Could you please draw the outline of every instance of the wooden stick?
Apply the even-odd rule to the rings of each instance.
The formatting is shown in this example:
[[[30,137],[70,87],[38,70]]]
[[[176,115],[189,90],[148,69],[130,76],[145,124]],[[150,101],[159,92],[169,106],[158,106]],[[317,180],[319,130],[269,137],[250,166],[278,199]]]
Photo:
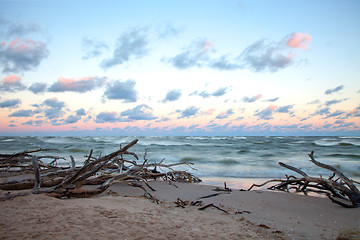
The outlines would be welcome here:
[[[73,156],[70,155],[71,162],[70,160],[71,165],[71,169],[75,169],[76,165],[75,161],[73,157]]]
[[[34,168],[35,180],[35,182],[33,190],[36,191],[36,190],[40,189],[40,180],[41,182],[40,175],[40,171],[38,163],[37,158],[38,157],[34,156],[32,158],[32,164]]]
[[[205,206],[198,209],[199,210],[204,210],[208,208],[209,207],[213,207],[221,211],[223,211],[223,212],[228,214],[229,213],[225,210],[221,208],[216,206],[217,205],[211,204],[209,204]]]

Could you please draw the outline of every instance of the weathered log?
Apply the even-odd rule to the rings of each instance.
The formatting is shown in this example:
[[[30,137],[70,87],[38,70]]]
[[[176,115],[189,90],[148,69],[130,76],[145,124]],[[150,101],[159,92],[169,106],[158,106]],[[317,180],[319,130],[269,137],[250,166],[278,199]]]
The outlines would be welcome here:
[[[30,194],[30,191],[24,191],[22,192],[18,192],[14,193],[8,192],[2,195],[0,195],[0,201],[4,201],[7,200],[20,196],[26,196]]]
[[[315,160],[313,154],[314,152],[312,151],[309,155],[311,159],[310,161],[316,165],[322,168],[328,169],[329,170],[333,172],[333,173],[338,175],[345,183],[351,190],[352,191],[360,196],[360,192],[357,188],[353,183],[353,181],[347,178],[343,173],[339,171],[335,168],[326,164],[324,164]]]
[[[43,151],[59,151],[56,149],[45,149],[39,148],[41,149],[33,150],[25,150],[25,151],[13,154],[0,154],[0,158],[8,159],[10,160],[16,158],[14,157],[25,156],[29,156],[30,153],[33,153]]]
[[[317,166],[332,171],[334,174],[327,179],[321,177],[317,178],[309,176],[303,171],[295,167],[279,162],[279,165],[300,174],[303,178],[297,178],[293,176],[287,177],[287,180],[278,179],[274,179],[267,181],[262,184],[253,184],[248,190],[248,191],[255,187],[261,187],[271,182],[281,182],[268,188],[268,189],[275,190],[289,191],[294,188],[298,192],[303,192],[306,196],[308,192],[314,192],[326,195],[332,202],[347,208],[355,208],[360,206],[360,192],[354,183],[356,182],[348,178],[341,172],[335,168],[329,165],[320,162],[315,160],[313,150],[309,155],[311,162]],[[332,180],[337,174],[339,177],[338,179]],[[342,181],[337,181],[340,179]]]

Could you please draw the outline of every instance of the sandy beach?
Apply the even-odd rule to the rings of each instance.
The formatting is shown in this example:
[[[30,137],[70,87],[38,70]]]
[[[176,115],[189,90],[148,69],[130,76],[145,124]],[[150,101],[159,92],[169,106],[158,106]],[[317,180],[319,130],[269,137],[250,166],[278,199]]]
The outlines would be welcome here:
[[[0,239],[6,239],[179,239],[336,239],[340,232],[360,227],[360,209],[346,209],[332,203],[326,198],[304,196],[290,193],[274,192],[259,190],[245,192],[234,189],[230,192],[217,192],[209,185],[182,183],[169,184],[168,182],[157,181],[149,183],[156,191],[149,191],[153,197],[159,200],[158,204],[144,197],[144,193],[142,189],[129,186],[124,183],[117,183],[101,195],[90,198],[57,199],[43,194],[37,195],[31,194],[1,201],[0,226]],[[193,206],[187,205],[183,208],[174,203],[179,199],[186,203],[202,201],[202,206]],[[215,205],[201,211],[198,209],[209,204]],[[0,191],[3,196],[8,191]]]

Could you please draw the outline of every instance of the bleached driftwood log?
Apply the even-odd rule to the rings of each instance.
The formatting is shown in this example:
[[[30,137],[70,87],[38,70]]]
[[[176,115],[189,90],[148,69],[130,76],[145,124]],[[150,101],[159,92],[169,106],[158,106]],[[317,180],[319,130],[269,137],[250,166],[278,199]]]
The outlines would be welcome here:
[[[38,157],[32,156],[32,165],[35,170],[35,179],[33,176],[20,179],[14,179],[0,182],[0,189],[7,190],[11,190],[28,189],[33,188],[33,193],[47,193],[57,197],[87,197],[101,193],[111,186],[114,182],[131,180],[144,182],[150,190],[154,190],[147,181],[149,179],[163,178],[165,180],[195,182],[202,181],[190,173],[185,171],[177,171],[172,168],[179,165],[186,165],[190,167],[191,163],[184,162],[167,165],[163,163],[164,159],[158,163],[147,163],[146,151],[144,157],[144,162],[137,164],[138,157],[135,153],[127,151],[139,141],[136,139],[124,147],[110,154],[96,158],[92,156],[92,149],[87,159],[82,167],[76,167],[74,159],[71,156],[71,166],[65,168],[55,167],[41,169],[41,163]],[[128,155],[133,156],[136,160],[132,161],[124,158],[124,155]],[[165,168],[169,170],[161,172],[156,170],[157,168],[161,170]],[[135,186],[133,182],[129,184]],[[125,168],[125,163],[128,164]]]
[[[13,154],[0,154],[0,190],[17,190],[32,189],[35,183],[34,174],[34,168],[33,153],[37,153],[47,151],[58,151],[55,149],[36,149],[38,150],[25,151]],[[66,159],[62,157],[50,156],[36,156],[36,164],[38,165],[40,172],[40,183],[42,187],[50,187],[60,183],[58,181],[71,171],[75,171],[71,167],[63,166],[57,166],[57,161]],[[51,160],[51,163],[45,163],[43,159]]]
[[[261,187],[273,182],[279,182],[267,189],[286,191],[294,190],[297,192],[303,192],[306,196],[308,192],[313,192],[326,195],[332,202],[347,208],[355,208],[360,206],[360,192],[355,185],[356,181],[351,180],[338,170],[331,166],[315,160],[313,150],[309,155],[311,162],[317,166],[331,171],[334,174],[326,179],[321,176],[318,178],[309,176],[303,171],[295,167],[279,162],[279,165],[295,172],[302,176],[300,179],[294,176],[286,176],[286,179],[273,179],[260,184],[254,184],[247,190],[250,191],[254,187]],[[335,176],[339,177],[334,180]]]

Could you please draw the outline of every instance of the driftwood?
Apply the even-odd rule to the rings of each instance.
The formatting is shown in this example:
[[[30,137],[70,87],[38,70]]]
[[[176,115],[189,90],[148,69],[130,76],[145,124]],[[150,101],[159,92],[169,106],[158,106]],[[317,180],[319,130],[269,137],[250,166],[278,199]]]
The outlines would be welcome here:
[[[286,175],[286,179],[273,179],[260,184],[254,184],[247,190],[250,191],[254,187],[261,187],[273,182],[277,182],[277,184],[271,186],[267,189],[274,190],[289,191],[293,190],[296,192],[301,192],[306,195],[310,192],[314,192],[320,194],[324,194],[334,203],[347,208],[355,208],[360,206],[360,191],[355,185],[356,182],[350,179],[337,169],[331,166],[315,160],[313,151],[309,154],[310,161],[317,166],[333,172],[331,176],[326,179],[321,176],[318,178],[309,176],[303,171],[295,167],[279,162],[279,166],[286,168],[295,172],[302,176],[301,178]],[[337,176],[337,179],[333,179]]]
[[[199,210],[204,210],[208,208],[209,207],[213,207],[227,214],[229,213],[225,210],[213,204],[209,204],[205,206],[198,209]]]
[[[219,191],[230,192],[233,190],[229,188],[228,188],[226,184],[226,182],[224,182],[224,188],[217,187],[214,189],[212,190],[215,191]]]
[[[147,149],[145,152],[143,163],[137,163],[138,157],[135,153],[127,151],[133,146],[139,141],[136,139],[127,145],[112,153],[104,156],[94,157],[92,149],[81,167],[76,167],[74,158],[70,156],[71,159],[69,167],[58,167],[56,161],[63,158],[47,156],[46,157],[54,160],[49,164],[45,164],[41,159],[45,157],[30,155],[32,153],[49,150],[47,149],[41,149],[12,154],[0,154],[0,166],[3,170],[0,185],[0,190],[15,190],[32,189],[32,193],[46,193],[52,196],[59,197],[88,197],[102,193],[114,183],[120,181],[124,181],[132,186],[141,188],[145,191],[145,196],[155,201],[157,201],[143,186],[133,182],[143,182],[151,191],[155,191],[147,181],[152,180],[161,179],[167,181],[174,181],[197,182],[201,180],[186,171],[177,171],[173,168],[179,165],[186,165],[190,167],[191,163],[185,162],[170,164],[168,165],[163,163],[165,159],[163,159],[158,163],[148,163],[146,157]],[[129,160],[124,158],[125,155],[130,155],[137,160]],[[17,176],[22,173],[21,178]]]

